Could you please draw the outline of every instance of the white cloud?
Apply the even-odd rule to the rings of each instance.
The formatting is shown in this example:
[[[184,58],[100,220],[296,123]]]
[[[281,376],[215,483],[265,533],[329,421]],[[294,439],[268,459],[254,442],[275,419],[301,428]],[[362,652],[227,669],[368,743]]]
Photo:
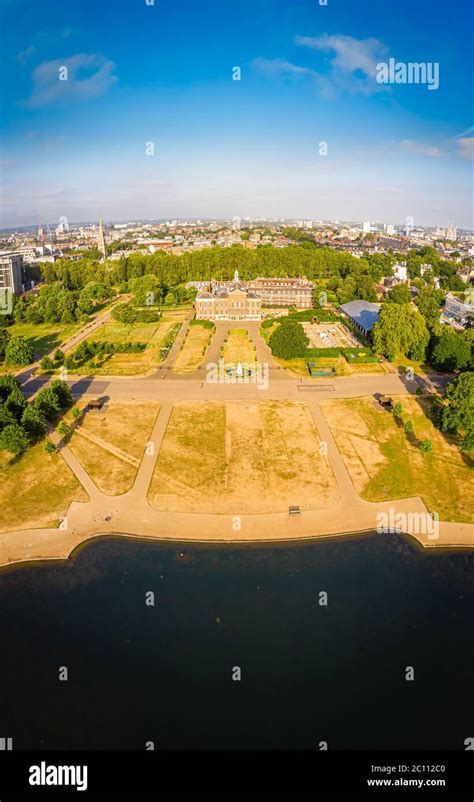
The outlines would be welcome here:
[[[458,147],[458,151],[460,155],[469,160],[474,161],[474,137],[466,137],[464,138],[458,138],[457,143]]]
[[[378,40],[374,38],[360,40],[344,35],[324,35],[320,37],[311,37],[295,36],[295,44],[335,55],[331,60],[331,73],[327,76],[320,76],[320,87],[322,92],[328,95],[337,93],[345,90],[353,93],[370,94],[375,92],[386,91],[388,88],[376,82],[376,65],[388,56],[388,48]]]
[[[30,45],[16,55],[15,58],[16,61],[23,66],[25,66],[27,62],[30,58],[36,54],[36,48],[32,45]]]
[[[31,108],[39,107],[61,100],[84,100],[101,95],[111,86],[117,82],[114,63],[101,54],[77,54],[71,57],[43,62],[33,70],[32,77],[34,86],[32,95],[22,104]],[[67,80],[60,80],[60,69],[67,67]]]
[[[280,75],[306,75],[315,76],[318,74],[309,68],[299,66],[278,58],[272,59],[258,58],[253,61],[253,65],[261,72],[270,77],[274,77]]]
[[[403,140],[400,144],[402,149],[412,154],[434,158],[438,158],[442,156],[442,152],[437,146],[433,146],[410,140]]]

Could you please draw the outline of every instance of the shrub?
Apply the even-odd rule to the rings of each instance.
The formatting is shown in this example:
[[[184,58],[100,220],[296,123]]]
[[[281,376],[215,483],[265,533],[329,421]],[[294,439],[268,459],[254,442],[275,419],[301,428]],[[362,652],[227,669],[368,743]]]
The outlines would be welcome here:
[[[55,445],[49,440],[45,443],[44,450],[46,453],[51,454],[55,453],[57,449]]]
[[[191,319],[193,320],[189,321],[189,325],[192,326],[198,325],[203,327],[204,328],[209,329],[213,329],[214,328],[214,324],[211,320]]]
[[[57,364],[60,363],[62,364],[64,360],[64,353],[58,348],[55,352],[54,356],[54,360]]]
[[[426,454],[431,452],[433,448],[432,444],[432,440],[426,439],[422,441],[421,442],[419,446],[420,451],[422,454]]]
[[[53,361],[49,356],[45,356],[41,359],[40,364],[40,366],[41,370],[48,371],[49,371],[53,370],[55,366]]]
[[[403,406],[400,401],[396,402],[393,408],[393,414],[395,418],[400,419],[403,413]]]

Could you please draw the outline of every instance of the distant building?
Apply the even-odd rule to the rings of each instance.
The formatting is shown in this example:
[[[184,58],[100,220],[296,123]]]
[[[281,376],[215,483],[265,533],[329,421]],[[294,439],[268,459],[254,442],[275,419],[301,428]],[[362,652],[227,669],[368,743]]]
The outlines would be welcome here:
[[[8,289],[17,295],[26,289],[26,281],[24,276],[23,263],[23,259],[21,255],[13,252],[0,252],[0,290]]]
[[[340,311],[350,319],[356,327],[365,337],[369,336],[374,325],[378,320],[381,304],[368,302],[364,300],[355,300],[339,306]]]
[[[212,285],[209,291],[205,290],[197,295],[195,301],[196,319],[223,320],[261,320],[261,299],[253,292],[247,289],[246,285],[239,280],[238,272],[235,271],[234,280],[228,283]]]
[[[105,234],[103,229],[102,218],[100,218],[99,226],[98,239],[97,245],[99,250],[104,258],[108,257],[107,256],[107,250],[106,245]]]
[[[400,281],[405,282],[408,277],[407,266],[404,262],[402,263],[396,263],[393,267],[394,274],[395,278]]]
[[[248,289],[256,293],[261,298],[264,305],[275,306],[294,306],[301,309],[312,308],[313,304],[312,299],[313,285],[304,278],[257,278],[247,283]]]
[[[395,226],[392,224],[384,224],[383,228],[384,232],[385,233],[389,236],[391,236],[395,234]]]
[[[262,306],[286,307],[295,306],[302,309],[312,308],[312,297],[313,285],[304,278],[257,278],[248,282],[241,282],[236,271],[232,282],[219,283],[215,282],[189,282],[200,291],[195,300],[197,318],[216,320],[260,320]]]
[[[470,266],[465,267],[461,268],[457,271],[457,274],[462,281],[466,284],[470,284],[474,283],[474,267]]]
[[[368,222],[364,222],[362,228],[363,233],[370,233],[371,231],[371,225],[370,221],[366,221]]]
[[[452,294],[448,293],[445,300],[444,314],[451,317],[460,324],[464,324],[466,322],[468,315],[474,315],[474,302],[466,299],[464,300],[458,298]]]

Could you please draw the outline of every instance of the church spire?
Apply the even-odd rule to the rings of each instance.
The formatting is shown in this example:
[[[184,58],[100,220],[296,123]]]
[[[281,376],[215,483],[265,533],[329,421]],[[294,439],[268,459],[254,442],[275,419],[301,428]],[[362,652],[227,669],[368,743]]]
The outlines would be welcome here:
[[[104,231],[103,228],[102,217],[100,217],[98,237],[98,249],[102,254],[105,259],[107,256],[107,251]]]

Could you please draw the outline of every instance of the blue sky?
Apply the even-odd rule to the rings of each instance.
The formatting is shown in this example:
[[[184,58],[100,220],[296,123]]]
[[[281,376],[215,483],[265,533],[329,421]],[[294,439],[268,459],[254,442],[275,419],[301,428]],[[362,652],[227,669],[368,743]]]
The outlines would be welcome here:
[[[0,0],[2,37],[1,78],[2,201],[1,226],[31,224],[37,209],[43,221],[55,222],[63,215],[72,221],[98,218],[262,216],[403,222],[410,215],[418,224],[472,226],[473,93],[472,74],[472,3],[468,0],[359,0],[266,0],[156,0],[152,6],[140,0]],[[439,63],[439,88],[431,91],[426,84],[383,85],[376,82],[376,65],[393,57],[398,62]],[[328,155],[319,155],[319,142],[327,142]],[[233,67],[241,68],[241,81],[233,80]],[[58,80],[61,67],[67,67],[67,81]],[[154,155],[146,155],[146,143],[154,142]]]

